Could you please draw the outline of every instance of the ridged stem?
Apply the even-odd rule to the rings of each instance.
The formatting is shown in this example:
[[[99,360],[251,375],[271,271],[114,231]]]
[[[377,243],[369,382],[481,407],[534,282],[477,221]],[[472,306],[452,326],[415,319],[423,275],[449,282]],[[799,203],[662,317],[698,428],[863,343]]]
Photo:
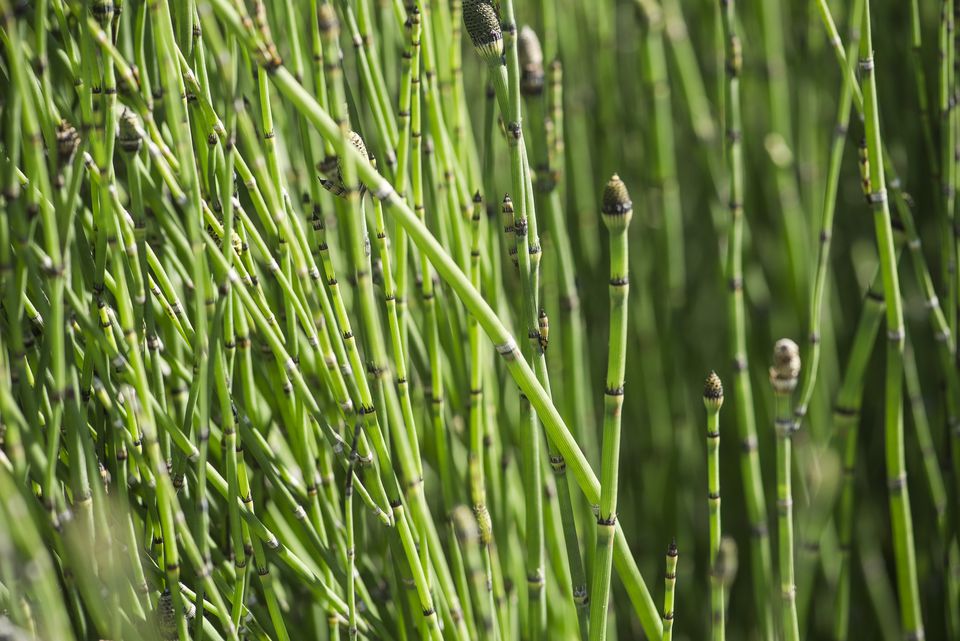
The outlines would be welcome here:
[[[727,83],[725,95],[727,160],[729,176],[728,205],[731,218],[726,253],[726,276],[729,288],[728,303],[730,346],[733,362],[734,397],[736,422],[741,443],[741,473],[751,536],[750,548],[755,607],[762,638],[774,639],[773,624],[769,594],[773,586],[772,565],[762,476],[757,449],[756,423],[746,344],[746,323],[744,303],[742,262],[744,223],[744,175],[740,95],[741,47],[737,33],[735,0],[721,0],[721,14],[725,45]]]
[[[407,205],[398,198],[394,189],[368,164],[360,164],[358,170],[365,185],[384,203],[384,207],[407,232],[420,251],[426,253],[441,277],[448,283],[469,311],[477,317],[483,329],[492,340],[511,375],[531,401],[550,437],[554,439],[589,502],[599,502],[599,482],[555,407],[527,363],[519,355],[515,340],[502,324],[492,309],[471,286],[467,277]],[[623,533],[618,529],[615,539],[614,560],[628,594],[649,636],[658,637],[662,634],[662,623],[656,607],[633,559]],[[283,66],[279,65],[272,69],[271,79],[297,110],[301,110],[324,137],[333,140],[340,136],[336,124]],[[239,35],[247,48],[258,51],[256,36],[247,31],[235,10],[224,0],[211,0],[214,9],[232,31]],[[347,148],[345,153],[359,159],[359,151]]]
[[[678,550],[675,542],[672,542],[668,548],[666,555],[665,590],[664,595],[663,624],[663,633],[660,641],[672,641],[673,637],[673,629],[675,614],[674,606],[678,559]]]
[[[866,0],[863,19],[863,37],[860,44],[860,67],[862,80],[867,149],[870,165],[869,171],[870,187],[868,198],[874,213],[875,230],[885,293],[887,334],[885,398],[885,435],[886,467],[890,496],[890,512],[901,619],[904,634],[923,639],[923,630],[913,536],[913,529],[904,458],[902,405],[904,329],[902,305],[884,171],[873,47],[870,0]]]
[[[594,564],[590,618],[590,641],[602,641],[607,638],[607,627],[614,534],[616,529],[621,437],[621,419],[624,396],[624,381],[626,360],[629,280],[628,225],[630,213],[615,213],[605,206],[604,219],[610,232],[610,277],[609,281],[610,309],[607,370],[605,386],[605,404],[602,441],[600,502],[597,517],[597,543]],[[615,176],[610,183],[620,179]]]

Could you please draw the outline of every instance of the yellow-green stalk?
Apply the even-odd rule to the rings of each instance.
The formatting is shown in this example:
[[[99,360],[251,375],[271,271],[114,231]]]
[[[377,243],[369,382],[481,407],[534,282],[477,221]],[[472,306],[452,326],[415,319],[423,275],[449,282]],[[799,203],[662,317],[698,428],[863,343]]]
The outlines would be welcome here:
[[[724,400],[722,383],[716,372],[711,372],[704,385],[703,400],[707,415],[707,441],[709,529],[709,551],[711,598],[711,640],[718,641],[725,639],[725,619],[724,589],[721,576],[716,572],[722,534],[721,523],[721,509],[719,459],[720,431],[719,413]]]
[[[781,628],[784,641],[799,641],[800,636],[797,613],[794,571],[794,540],[791,452],[791,441],[793,426],[791,415],[792,394],[797,385],[800,371],[800,361],[799,348],[795,342],[789,339],[782,339],[776,342],[773,353],[773,362],[769,374],[776,401],[775,425],[777,440],[777,489],[778,537],[781,602]]]
[[[590,616],[590,641],[601,641],[606,639],[614,533],[616,529],[622,406],[624,397],[629,280],[628,230],[633,211],[629,193],[619,176],[614,173],[604,189],[601,202],[602,219],[610,235],[610,277],[609,281],[610,303],[609,338],[602,445],[601,492],[597,523],[597,551],[595,555]]]

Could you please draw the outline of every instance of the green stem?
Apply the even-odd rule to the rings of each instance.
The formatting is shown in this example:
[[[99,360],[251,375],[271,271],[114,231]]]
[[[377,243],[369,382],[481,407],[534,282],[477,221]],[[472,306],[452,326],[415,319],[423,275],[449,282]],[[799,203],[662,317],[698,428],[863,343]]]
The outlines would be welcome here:
[[[885,436],[886,468],[890,494],[890,512],[901,619],[904,633],[922,639],[923,633],[913,536],[913,528],[905,468],[903,442],[902,389],[903,351],[905,335],[899,282],[884,171],[872,32],[870,0],[865,1],[863,20],[863,37],[860,43],[860,67],[862,79],[870,185],[868,200],[873,208],[876,237],[884,286],[887,332],[885,399]]]
[[[729,330],[734,372],[734,396],[736,420],[741,446],[741,474],[751,535],[751,554],[755,606],[763,638],[774,639],[773,624],[769,594],[773,585],[772,568],[762,476],[757,449],[756,423],[746,344],[746,323],[744,302],[742,261],[744,225],[744,179],[740,87],[740,75],[742,64],[741,44],[736,29],[735,0],[721,1],[721,13],[725,44],[727,81],[725,94],[727,157],[729,177],[729,209],[731,217],[726,253],[726,276],[730,290],[728,298]]]

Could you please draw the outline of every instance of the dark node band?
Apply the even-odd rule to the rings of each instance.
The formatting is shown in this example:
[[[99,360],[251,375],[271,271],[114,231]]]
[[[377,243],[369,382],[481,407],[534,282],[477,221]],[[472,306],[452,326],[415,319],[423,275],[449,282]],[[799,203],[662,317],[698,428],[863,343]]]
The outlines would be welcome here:
[[[892,493],[900,494],[906,487],[907,483],[907,478],[905,472],[892,478],[888,479],[888,487],[891,492]]]

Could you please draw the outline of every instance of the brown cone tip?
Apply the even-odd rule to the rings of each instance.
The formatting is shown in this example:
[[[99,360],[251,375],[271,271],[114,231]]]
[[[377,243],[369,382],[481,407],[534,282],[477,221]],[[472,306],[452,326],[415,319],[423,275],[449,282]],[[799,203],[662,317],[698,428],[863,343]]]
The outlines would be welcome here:
[[[323,33],[334,35],[339,31],[339,22],[335,10],[331,4],[324,3],[319,6],[317,10],[317,18],[319,30]]]
[[[541,44],[535,31],[529,25],[524,25],[519,31],[517,43],[518,49],[519,64],[522,68],[533,67],[540,67],[542,72],[543,60],[543,54]]]
[[[57,133],[58,155],[62,162],[69,162],[79,145],[80,141],[80,137],[76,129],[67,120],[62,120],[57,128]]]
[[[501,26],[495,7],[487,0],[464,0],[463,5],[463,18],[465,27],[478,54],[487,61],[499,60],[503,52],[503,39]]]
[[[678,547],[675,539],[673,539],[669,545],[667,552],[667,556],[674,557],[678,556]]]
[[[535,31],[527,25],[520,29],[517,42],[519,63],[521,71],[521,92],[528,96],[537,96],[543,92],[545,81],[545,76],[543,64],[543,55],[541,45]]]
[[[119,123],[118,142],[122,150],[129,152],[135,152],[139,150],[142,142],[139,130],[139,125],[138,118],[134,112],[128,109],[124,108],[119,117]]]
[[[712,370],[705,382],[703,395],[705,399],[715,400],[723,398],[723,389],[721,380],[717,374]]]
[[[510,194],[505,194],[502,203],[502,210],[506,213],[508,212],[512,214],[514,210],[512,200],[509,195]]]
[[[771,368],[771,377],[783,381],[795,380],[799,374],[801,364],[800,359],[799,347],[794,341],[785,338],[777,341],[774,347],[773,356],[773,365]]]
[[[613,216],[622,216],[632,211],[632,204],[629,194],[625,185],[618,175],[614,174],[610,179],[606,185],[603,192],[601,201],[603,214]]]

